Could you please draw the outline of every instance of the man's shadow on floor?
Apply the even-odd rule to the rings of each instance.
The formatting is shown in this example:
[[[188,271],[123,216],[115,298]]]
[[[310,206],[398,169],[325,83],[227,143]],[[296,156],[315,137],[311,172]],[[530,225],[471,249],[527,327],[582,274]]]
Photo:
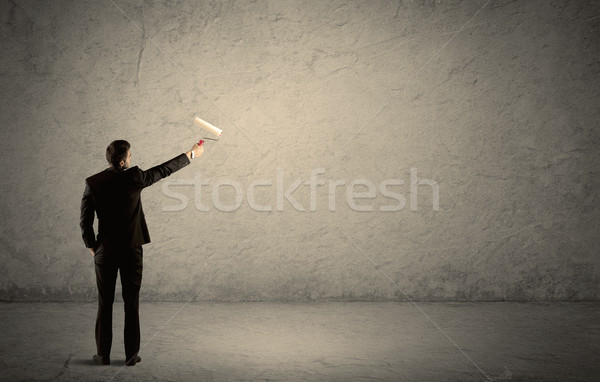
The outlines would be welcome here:
[[[91,357],[89,358],[84,358],[72,359],[70,363],[70,364],[77,365],[86,366],[103,367],[107,367],[116,366],[121,367],[125,365],[125,361],[123,360],[115,360],[114,362],[112,359],[110,365],[99,365],[95,363]]]

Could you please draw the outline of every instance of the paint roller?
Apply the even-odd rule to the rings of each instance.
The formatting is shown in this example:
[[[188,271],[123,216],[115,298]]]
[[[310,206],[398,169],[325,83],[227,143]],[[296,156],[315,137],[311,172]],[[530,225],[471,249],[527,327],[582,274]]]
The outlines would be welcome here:
[[[202,128],[212,134],[218,137],[216,138],[206,137],[202,137],[198,143],[199,147],[203,144],[205,139],[217,141],[221,138],[222,130],[207,122],[203,120],[198,117],[195,117],[194,122],[196,125]]]

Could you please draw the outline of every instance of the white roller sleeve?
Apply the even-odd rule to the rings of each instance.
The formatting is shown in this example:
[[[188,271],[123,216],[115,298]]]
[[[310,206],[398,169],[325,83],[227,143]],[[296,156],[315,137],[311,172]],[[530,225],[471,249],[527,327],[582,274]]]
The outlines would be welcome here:
[[[218,137],[220,137],[222,133],[222,130],[207,122],[197,117],[194,119],[194,123],[209,132]]]

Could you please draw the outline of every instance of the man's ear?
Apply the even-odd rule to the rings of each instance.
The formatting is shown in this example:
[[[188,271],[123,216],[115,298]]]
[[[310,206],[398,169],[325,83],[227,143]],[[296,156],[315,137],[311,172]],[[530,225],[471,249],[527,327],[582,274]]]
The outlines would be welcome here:
[[[122,168],[123,168],[125,163],[122,159],[119,163],[121,169]]]

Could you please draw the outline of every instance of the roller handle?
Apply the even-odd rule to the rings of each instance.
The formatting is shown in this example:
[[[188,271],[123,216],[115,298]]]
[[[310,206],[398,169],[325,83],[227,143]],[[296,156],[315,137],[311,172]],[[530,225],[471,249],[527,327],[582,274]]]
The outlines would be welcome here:
[[[205,142],[204,141],[202,138],[198,143],[199,146],[203,146],[201,145]]]

